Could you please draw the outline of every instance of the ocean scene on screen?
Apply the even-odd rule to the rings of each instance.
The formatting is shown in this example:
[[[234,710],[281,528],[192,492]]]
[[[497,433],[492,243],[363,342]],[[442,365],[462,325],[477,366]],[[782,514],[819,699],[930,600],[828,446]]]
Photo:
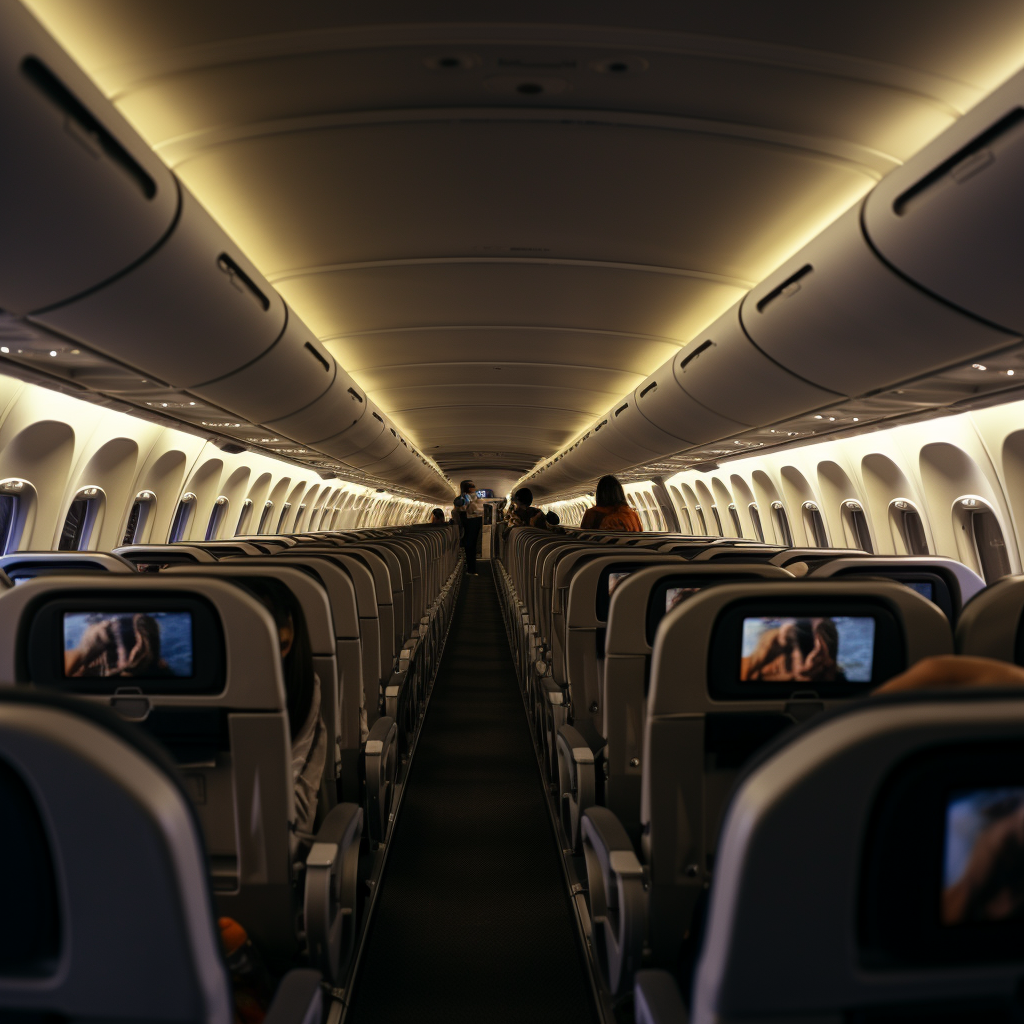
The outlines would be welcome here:
[[[167,667],[161,667],[159,674],[185,678],[192,678],[194,661],[192,625],[192,614],[186,611],[162,612],[153,611],[144,613],[147,618],[155,622],[159,637],[159,659]],[[78,649],[90,627],[101,624],[117,627],[111,631],[122,636],[131,634],[133,613],[98,612],[70,612],[64,614],[64,652],[71,652]],[[91,671],[88,675],[119,674],[115,672]],[[123,674],[144,676],[144,670],[133,673],[127,672]],[[116,655],[108,659],[111,663],[116,662]]]

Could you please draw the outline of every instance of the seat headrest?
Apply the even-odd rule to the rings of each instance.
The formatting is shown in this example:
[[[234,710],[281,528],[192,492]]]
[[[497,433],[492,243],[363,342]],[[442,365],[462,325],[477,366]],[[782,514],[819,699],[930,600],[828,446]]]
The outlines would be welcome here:
[[[1003,577],[980,592],[965,605],[959,618],[956,631],[957,649],[960,654],[988,657],[1024,666],[1024,574]]]
[[[1019,754],[1024,738],[1024,694],[975,691],[945,694],[897,694],[860,701],[812,720],[767,751],[739,783],[725,819],[717,854],[704,943],[697,971],[692,1016],[695,1024],[726,1020],[843,1019],[853,1010],[873,1019],[932,1020],[957,1009],[962,1020],[1017,1018],[998,1014],[1013,1007],[1024,962],[1024,776]]]
[[[102,708],[62,696],[15,688],[0,689],[0,797],[7,840],[0,855],[0,884],[4,891],[4,938],[0,940],[0,1010],[77,1019],[231,1022],[230,992],[215,930],[205,855],[194,813],[167,759],[150,740]],[[20,951],[6,948],[9,935],[17,936]]]

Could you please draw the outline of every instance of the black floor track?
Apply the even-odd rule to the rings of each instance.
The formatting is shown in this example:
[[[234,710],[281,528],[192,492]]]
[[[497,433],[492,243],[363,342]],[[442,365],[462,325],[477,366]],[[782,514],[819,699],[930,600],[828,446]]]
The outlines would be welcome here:
[[[443,1021],[590,1024],[596,1016],[527,721],[488,564],[480,562],[480,575],[465,578],[408,782],[347,1019],[360,1024],[419,1024]]]

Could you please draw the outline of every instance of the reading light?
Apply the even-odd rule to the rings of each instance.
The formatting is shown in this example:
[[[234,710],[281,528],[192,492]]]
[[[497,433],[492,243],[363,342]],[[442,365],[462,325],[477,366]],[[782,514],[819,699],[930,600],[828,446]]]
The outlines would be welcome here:
[[[9,347],[5,346],[0,346],[0,353],[7,354],[9,354],[10,350]]]
[[[56,350],[51,350],[49,353],[50,357],[56,357],[58,353],[57,352]]]
[[[1013,376],[1015,372],[1013,369],[1010,369],[1005,371],[1006,375],[1009,376]]]
[[[980,371],[984,371],[988,368],[984,365],[979,363],[974,363],[976,364],[972,364],[972,368]]]
[[[814,419],[818,420],[822,420],[822,415],[818,414],[817,413],[814,417]]]

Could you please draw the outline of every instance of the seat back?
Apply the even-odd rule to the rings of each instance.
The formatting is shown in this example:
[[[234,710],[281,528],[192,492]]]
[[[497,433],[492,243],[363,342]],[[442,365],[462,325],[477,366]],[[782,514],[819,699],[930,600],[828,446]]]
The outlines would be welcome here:
[[[221,558],[231,556],[250,555],[257,556],[265,553],[262,547],[250,542],[239,539],[224,539],[226,540],[206,541],[196,542],[192,545],[208,551],[216,557]]]
[[[143,544],[122,546],[114,549],[113,554],[120,556],[132,564],[141,572],[153,572],[175,565],[200,564],[213,564],[219,559],[213,553],[200,546],[184,543],[172,544]]]
[[[1024,740],[1024,699],[1005,691],[897,695],[873,698],[815,722],[764,757],[739,785],[724,823],[691,1013],[693,1024],[794,1020],[1009,1021],[1020,1019],[1019,983],[1024,967],[1024,919],[1021,897],[1024,868],[1019,837],[1024,819],[1024,777],[1019,756]]]
[[[295,821],[289,725],[277,629],[268,611],[253,595],[227,580],[204,578],[200,587],[187,576],[97,575],[37,578],[0,595],[0,678],[44,690],[75,694],[111,708],[165,744],[177,760],[203,829],[219,911],[244,922],[251,935],[273,957],[289,963],[297,953],[292,901],[292,862],[297,844],[289,825]],[[144,615],[159,631],[159,640],[137,659],[112,623],[128,615]]]
[[[958,560],[942,556],[884,556],[866,555],[850,558],[834,558],[819,564],[808,572],[807,578],[854,578],[860,576],[873,576],[895,580],[917,591],[940,607],[951,623],[955,623],[965,603],[986,587],[984,580]]]
[[[298,566],[273,564],[247,565],[242,562],[231,562],[224,565],[179,566],[165,570],[168,576],[184,575],[193,580],[200,580],[211,576],[236,582],[244,586],[250,580],[273,579],[287,587],[301,608],[312,652],[314,668],[320,682],[321,698],[321,712],[327,733],[328,768],[325,772],[325,786],[322,793],[327,802],[324,809],[328,810],[337,803],[342,771],[341,713],[342,693],[336,655],[334,622],[330,600],[323,584]]]
[[[3,907],[3,933],[0,937],[0,1016],[13,1019],[130,1022],[159,1019],[170,1024],[231,1024],[234,1009],[214,921],[202,839],[189,801],[165,756],[106,710],[74,699],[7,686],[0,691],[0,814],[6,839],[0,848],[0,903]]]
[[[718,584],[758,581],[782,581],[793,578],[784,569],[764,564],[739,565],[710,563],[674,562],[638,568],[617,584],[608,604],[600,703],[601,711],[601,734],[605,742],[606,783],[604,804],[614,812],[633,839],[638,840],[640,821],[641,771],[651,659],[655,635],[662,618],[694,593]],[[588,573],[600,560],[584,567]]]
[[[958,654],[987,657],[1024,666],[1024,574],[1016,574],[1001,578],[980,591],[964,606],[956,626],[956,645]]]
[[[0,570],[4,575],[4,580],[14,586],[37,576],[71,572],[100,571],[123,574],[136,572],[136,567],[131,562],[115,553],[87,551],[22,551],[0,556]]]
[[[925,656],[952,653],[952,639],[948,621],[937,606],[903,585],[889,581],[789,581],[718,585],[695,594],[662,619],[654,640],[641,781],[642,850],[651,870],[650,942],[660,963],[674,962],[700,896],[711,876],[721,819],[729,795],[744,764],[765,744],[795,723],[861,696]]]

